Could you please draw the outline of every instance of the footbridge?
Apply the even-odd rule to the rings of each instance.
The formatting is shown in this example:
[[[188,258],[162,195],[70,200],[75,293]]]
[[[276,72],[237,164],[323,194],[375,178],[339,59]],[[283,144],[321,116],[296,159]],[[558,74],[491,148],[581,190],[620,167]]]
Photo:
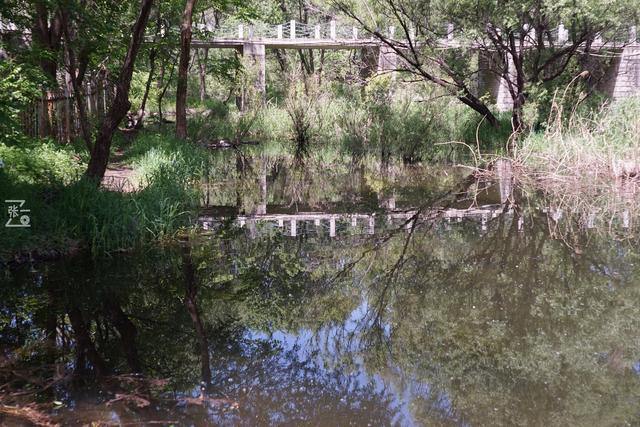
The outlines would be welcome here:
[[[266,89],[266,69],[265,65],[266,49],[360,50],[362,62],[361,75],[368,76],[378,73],[394,71],[402,67],[395,50],[378,38],[360,28],[333,20],[321,23],[307,24],[292,20],[284,24],[246,23],[227,24],[217,28],[207,24],[199,24],[198,29],[203,36],[192,41],[192,48],[225,48],[237,50],[253,68],[255,87],[258,92],[264,94]],[[640,46],[636,26],[631,26],[620,34],[599,34],[591,44],[591,48],[595,50],[606,48],[614,58],[597,87],[615,99],[640,94]],[[498,60],[486,54],[478,59],[477,91],[479,96],[489,94],[495,101],[499,110],[509,110],[512,106],[506,82],[494,68]],[[454,27],[450,23],[442,27],[441,37],[430,45],[440,49],[479,49],[482,43],[458,38]],[[394,26],[376,30],[383,35],[397,48],[420,47],[421,41],[413,27],[399,32]],[[560,24],[555,30],[546,35],[544,42],[547,46],[561,48],[571,43],[570,32]],[[532,29],[523,44],[525,49],[538,43],[535,33]],[[507,68],[513,67],[507,57]]]

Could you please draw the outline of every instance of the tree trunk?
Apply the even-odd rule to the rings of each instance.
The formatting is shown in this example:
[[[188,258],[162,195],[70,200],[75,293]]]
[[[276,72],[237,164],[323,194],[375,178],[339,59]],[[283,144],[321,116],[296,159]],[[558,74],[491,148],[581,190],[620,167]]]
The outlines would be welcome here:
[[[116,95],[110,108],[99,129],[92,151],[86,175],[99,183],[104,176],[108,162],[113,134],[130,108],[129,92],[135,61],[144,36],[145,29],[153,2],[153,0],[142,0],[139,14],[133,28],[131,39],[119,77],[116,83]]]
[[[153,40],[153,46],[149,53],[149,75],[145,86],[145,90],[134,128],[140,130],[143,126],[146,106],[155,68],[155,61],[157,53],[157,49],[155,45],[159,34],[160,34],[162,22],[160,18],[159,6],[156,11],[156,28]]]
[[[190,59],[190,49],[192,33],[192,16],[196,0],[186,0],[185,8],[183,13],[180,38],[180,56],[178,70],[178,77],[176,93],[176,137],[180,139],[187,139],[186,107],[188,71]]]
[[[107,315],[119,333],[122,347],[128,364],[131,371],[135,373],[142,373],[142,365],[137,350],[136,342],[137,332],[137,328],[129,318],[123,311],[115,295],[110,294],[104,296],[104,308]]]
[[[48,54],[41,54],[39,58],[40,67],[47,78],[46,86],[57,86],[56,82],[57,74],[57,55],[59,51],[62,31],[62,22],[59,11],[54,12],[50,19],[50,12],[45,2],[40,1],[35,3],[35,14],[32,29],[32,39],[35,44]],[[40,137],[44,137],[53,135],[53,113],[49,101],[43,101],[40,121],[38,132]],[[45,89],[45,100],[48,92]]]
[[[76,344],[76,360],[81,363],[76,363],[76,373],[79,375],[84,368],[84,363],[79,361],[89,360],[95,370],[96,376],[100,377],[107,374],[107,368],[104,360],[97,350],[91,338],[90,328],[85,321],[83,316],[77,305],[73,304],[68,310],[69,319],[74,332]]]
[[[468,106],[484,117],[485,117],[491,126],[498,129],[499,124],[498,120],[485,103],[469,93],[464,96],[458,96],[457,98],[464,104]]]
[[[141,129],[143,126],[143,122],[145,114],[146,105],[152,82],[155,65],[156,49],[154,46],[151,50],[149,54],[149,67],[150,65],[149,75],[146,83],[145,90],[138,115],[135,125],[135,129]]]
[[[204,103],[207,97],[206,88],[206,64],[208,57],[208,49],[206,48],[203,50],[204,54],[201,54],[201,51],[198,51],[197,55],[199,68],[200,90],[200,101]]]
[[[175,61],[173,61],[171,69],[167,81],[160,93],[157,100],[158,108],[159,121],[161,124],[164,122],[162,106],[162,102],[164,97],[173,77],[173,76],[175,69]],[[164,70],[163,73],[164,75]]]
[[[83,75],[84,71],[79,68],[73,48],[69,29],[70,23],[67,10],[63,10],[61,13],[63,17],[63,29],[65,44],[65,48],[68,60],[69,70],[71,77],[70,81],[78,110],[81,134],[88,151],[90,153],[92,149],[91,138],[91,134],[85,108],[84,99],[81,88],[81,83],[84,77]]]

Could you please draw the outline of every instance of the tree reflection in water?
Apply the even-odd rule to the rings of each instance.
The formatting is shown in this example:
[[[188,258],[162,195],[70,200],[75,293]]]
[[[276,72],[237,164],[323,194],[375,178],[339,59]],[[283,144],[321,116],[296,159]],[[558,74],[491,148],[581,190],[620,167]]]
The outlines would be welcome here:
[[[606,425],[639,422],[640,298],[637,238],[614,242],[603,234],[581,231],[564,240],[551,238],[548,215],[534,208],[536,201],[522,201],[515,211],[487,220],[484,229],[476,221],[451,222],[420,219],[376,235],[340,234],[331,239],[311,233],[289,238],[276,229],[258,224],[250,233],[227,224],[206,235],[191,234],[188,243],[97,259],[81,257],[5,273],[1,283],[0,309],[2,422],[11,421],[9,408],[27,405],[61,423],[165,421],[183,424],[300,425],[458,425],[571,424]],[[260,199],[264,200],[264,179],[259,179]],[[269,168],[256,164],[255,171]]]

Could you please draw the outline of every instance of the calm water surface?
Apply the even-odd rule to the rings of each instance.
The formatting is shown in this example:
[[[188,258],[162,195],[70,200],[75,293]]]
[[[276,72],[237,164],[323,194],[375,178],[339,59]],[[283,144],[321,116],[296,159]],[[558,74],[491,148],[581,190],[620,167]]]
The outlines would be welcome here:
[[[595,211],[578,216],[570,207],[517,189],[508,173],[486,182],[465,179],[467,172],[455,169],[369,165],[289,169],[276,159],[263,158],[237,164],[226,179],[213,180],[203,191],[202,229],[173,244],[107,257],[80,255],[51,263],[37,263],[4,273],[0,281],[0,391],[4,405],[31,410],[61,425],[371,425],[637,425],[640,421],[640,273],[633,215],[624,209],[604,219]],[[0,425],[30,425],[6,411],[0,411]]]

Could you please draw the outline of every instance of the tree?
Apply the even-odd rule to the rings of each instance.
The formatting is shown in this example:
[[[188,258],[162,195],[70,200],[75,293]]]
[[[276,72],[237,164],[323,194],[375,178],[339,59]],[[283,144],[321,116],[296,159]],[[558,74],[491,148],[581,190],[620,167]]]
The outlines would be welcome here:
[[[162,22],[160,13],[160,9],[159,5],[156,9],[156,27],[152,43],[153,44],[149,52],[148,58],[149,60],[149,71],[142,100],[135,124],[136,129],[142,129],[145,115],[146,104],[148,99],[155,70],[156,57],[158,52],[158,48],[156,45],[162,26]]]
[[[91,152],[91,155],[86,174],[89,177],[101,181],[105,173],[108,162],[113,134],[131,106],[129,99],[129,92],[135,61],[143,39],[146,26],[154,0],[142,0],[140,10],[134,25],[125,59],[116,82],[116,95],[101,125]]]
[[[525,104],[532,99],[536,86],[549,85],[561,78],[578,57],[587,57],[609,47],[593,44],[599,36],[605,42],[628,42],[628,36],[623,36],[623,40],[615,40],[622,34],[638,19],[636,8],[627,0],[615,0],[606,3],[591,0],[573,1],[554,1],[522,0],[517,2],[473,1],[447,1],[439,3],[439,15],[444,16],[453,26],[456,37],[478,46],[481,53],[488,57],[498,57],[492,64],[492,68],[504,80],[513,104],[512,115],[512,127],[515,134],[521,132],[524,126],[523,115]],[[568,29],[567,40],[560,34],[554,35],[561,24]],[[587,76],[590,70],[584,69],[586,64],[577,64],[577,73]]]
[[[64,9],[59,13],[62,17],[63,25],[64,43],[68,66],[69,79],[71,84],[78,111],[80,128],[82,137],[88,150],[91,151],[91,133],[89,129],[89,125],[86,113],[84,100],[82,94],[81,86],[86,68],[86,63],[78,65],[73,47],[71,24],[68,9]]]
[[[185,7],[182,18],[182,22],[180,36],[180,56],[178,70],[178,79],[176,93],[176,137],[182,139],[186,139],[187,135],[186,110],[188,71],[190,59],[190,49],[192,34],[192,22],[193,10],[197,0],[186,0]]]
[[[33,47],[39,51],[39,62],[42,70],[47,79],[47,86],[56,84],[58,64],[57,57],[60,49],[63,26],[61,14],[58,8],[44,1],[39,0],[34,2],[34,12],[32,16],[32,36]],[[52,127],[52,118],[50,113],[46,108],[46,103],[42,103],[43,109],[39,115],[45,119],[39,121],[39,136],[44,137],[49,136],[53,132]]]
[[[498,126],[498,121],[486,103],[473,92],[465,71],[451,65],[447,58],[447,51],[441,49],[438,43],[442,36],[440,17],[434,17],[432,8],[428,2],[416,2],[409,0],[380,0],[375,3],[380,12],[378,16],[367,14],[356,9],[353,4],[338,0],[335,5],[344,13],[360,24],[366,32],[371,34],[382,43],[383,48],[392,50],[401,60],[402,65],[397,71],[413,74],[421,79],[439,86],[484,117],[494,127]],[[399,25],[400,35],[388,34],[379,29],[384,21]]]
[[[589,54],[597,49],[592,42],[600,35],[615,35],[623,27],[637,21],[637,13],[628,0],[615,0],[605,4],[593,0],[571,1],[550,1],[526,0],[514,2],[463,0],[448,0],[437,2],[402,0],[378,0],[374,4],[375,15],[360,11],[352,4],[339,1],[337,6],[360,24],[383,44],[394,51],[402,60],[403,65],[399,71],[410,73],[439,86],[482,115],[492,124],[497,124],[495,117],[471,83],[480,69],[471,58],[475,55],[493,58],[491,70],[504,80],[513,103],[512,124],[514,133],[519,133],[523,126],[523,109],[534,86],[548,83],[560,78],[578,54]],[[562,22],[569,30],[571,37],[564,43],[558,43],[552,35]],[[378,29],[383,23],[398,26],[400,31],[394,37]],[[443,40],[454,40],[448,45]]]

